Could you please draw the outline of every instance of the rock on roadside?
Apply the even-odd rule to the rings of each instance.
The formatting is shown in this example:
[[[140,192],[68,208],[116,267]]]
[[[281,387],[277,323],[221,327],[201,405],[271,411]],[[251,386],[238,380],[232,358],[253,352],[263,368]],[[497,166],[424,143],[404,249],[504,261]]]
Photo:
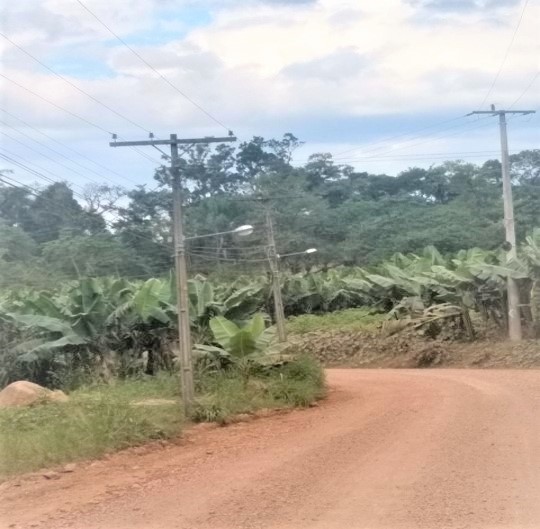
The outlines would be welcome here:
[[[16,381],[5,387],[0,393],[0,408],[5,408],[25,406],[31,405],[40,402],[67,402],[68,396],[60,390],[50,390],[37,384],[27,381]]]

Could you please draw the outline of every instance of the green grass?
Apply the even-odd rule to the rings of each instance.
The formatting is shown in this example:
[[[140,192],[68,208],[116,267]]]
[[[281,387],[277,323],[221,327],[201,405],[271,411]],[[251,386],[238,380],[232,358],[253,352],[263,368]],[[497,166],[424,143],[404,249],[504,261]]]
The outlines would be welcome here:
[[[71,392],[69,402],[42,404],[29,407],[0,410],[0,478],[83,459],[94,458],[113,451],[141,444],[150,440],[175,437],[181,432],[183,425],[177,376],[157,376],[138,380],[118,381],[114,384],[88,386]],[[224,423],[234,414],[253,412],[258,409],[294,406],[305,406],[324,395],[324,377],[322,369],[311,359],[301,358],[269,373],[251,376],[247,382],[234,370],[206,376],[199,382],[200,389],[193,417],[194,421],[213,421]],[[177,403],[154,405],[133,405],[134,402],[147,399],[172,399]]]
[[[120,381],[114,384],[82,388],[71,393],[69,402],[43,404],[22,408],[5,409],[0,411],[0,477],[38,469],[84,458],[96,457],[112,451],[140,444],[148,440],[171,437],[179,433],[182,427],[180,402],[177,396],[177,382],[171,377],[158,377],[152,380]],[[134,406],[132,401],[149,398],[176,398],[179,403],[155,406]]]
[[[202,383],[203,387],[203,394],[198,400],[192,418],[197,421],[214,421],[222,423],[226,423],[231,416],[243,413],[250,413],[265,408],[304,407],[325,396],[324,373],[320,365],[310,357],[302,357],[266,375],[252,376],[247,382],[240,376],[233,371],[206,378]]]
[[[360,330],[373,329],[384,320],[384,315],[378,314],[372,314],[368,308],[356,308],[333,312],[320,315],[309,314],[290,318],[287,323],[287,329],[292,334],[304,334],[317,331]]]

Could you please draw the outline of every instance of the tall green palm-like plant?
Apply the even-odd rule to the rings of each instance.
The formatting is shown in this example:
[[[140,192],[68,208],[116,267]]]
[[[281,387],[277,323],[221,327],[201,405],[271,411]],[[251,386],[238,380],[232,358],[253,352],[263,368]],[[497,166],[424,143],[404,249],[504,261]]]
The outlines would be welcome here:
[[[241,326],[221,316],[216,317],[209,321],[213,336],[213,341],[220,346],[199,344],[195,346],[196,352],[203,357],[212,359],[214,365],[221,365],[223,360],[233,364],[247,382],[255,365],[259,368],[283,364],[284,358],[280,355],[284,344],[276,344],[276,329],[272,327],[266,327],[264,316],[259,313],[246,323]]]

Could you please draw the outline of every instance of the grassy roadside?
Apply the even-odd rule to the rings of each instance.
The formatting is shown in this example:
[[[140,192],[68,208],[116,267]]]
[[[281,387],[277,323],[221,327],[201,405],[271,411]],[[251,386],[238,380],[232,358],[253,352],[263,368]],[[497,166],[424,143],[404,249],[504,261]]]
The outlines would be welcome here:
[[[369,308],[355,308],[318,315],[314,314],[308,314],[290,318],[287,323],[287,330],[292,334],[300,335],[312,332],[343,331],[360,331],[368,329],[376,329],[378,324],[385,320],[385,315],[381,314],[373,314]]]
[[[139,380],[117,381],[113,384],[84,387],[71,393],[69,402],[44,404],[29,407],[0,410],[0,480],[10,476],[73,461],[98,457],[109,452],[141,444],[149,440],[172,438],[182,431],[183,425],[177,377],[166,375]],[[247,382],[233,370],[206,377],[199,381],[199,393],[193,417],[194,421],[213,421],[224,423],[235,414],[253,412],[262,408],[305,406],[324,395],[324,376],[321,368],[311,359],[301,358],[269,374],[253,375]],[[172,400],[176,402],[150,405],[134,405],[135,402],[153,399]]]

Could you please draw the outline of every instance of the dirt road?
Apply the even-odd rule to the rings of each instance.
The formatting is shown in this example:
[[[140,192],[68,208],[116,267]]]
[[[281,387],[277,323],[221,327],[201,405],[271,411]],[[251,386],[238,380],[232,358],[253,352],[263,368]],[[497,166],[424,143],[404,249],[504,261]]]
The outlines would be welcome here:
[[[226,428],[196,428],[177,445],[130,451],[93,464],[79,465],[74,473],[62,474],[59,479],[45,480],[42,476],[2,485],[1,526],[84,529],[237,529],[248,528],[303,529],[513,529],[540,528],[540,371],[406,370],[333,370],[327,375],[332,389],[328,400],[314,408],[237,424]]]

